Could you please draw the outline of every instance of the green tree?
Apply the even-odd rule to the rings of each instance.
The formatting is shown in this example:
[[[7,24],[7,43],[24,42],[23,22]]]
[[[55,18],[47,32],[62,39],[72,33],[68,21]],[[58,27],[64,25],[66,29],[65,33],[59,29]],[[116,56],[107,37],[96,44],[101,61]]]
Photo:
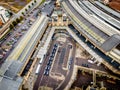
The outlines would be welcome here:
[[[13,24],[10,24],[9,29],[10,27],[10,30],[14,28]]]
[[[30,4],[28,7],[31,8]]]
[[[31,4],[34,5],[34,3]]]
[[[24,15],[24,12],[22,12],[22,15]]]
[[[24,20],[23,19],[22,15],[21,17],[20,15],[20,21]]]
[[[16,22],[19,23],[20,21],[19,17],[18,19],[17,17]]]
[[[38,1],[34,0],[35,3]]]
[[[27,11],[27,9],[24,10]]]
[[[12,22],[13,26],[16,26],[18,24],[16,23],[18,22],[14,21]]]

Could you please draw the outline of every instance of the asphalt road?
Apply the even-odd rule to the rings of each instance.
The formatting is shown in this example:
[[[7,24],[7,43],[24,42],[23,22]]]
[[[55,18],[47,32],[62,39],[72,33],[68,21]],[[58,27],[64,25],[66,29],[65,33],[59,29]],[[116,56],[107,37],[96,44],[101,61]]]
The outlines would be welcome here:
[[[44,62],[42,63],[41,69],[39,73],[37,79],[34,85],[34,87],[33,90],[38,90],[40,84],[41,84],[41,82],[44,76],[44,74],[43,75],[45,68],[46,67],[48,60],[49,57],[46,57],[46,59],[44,60]],[[52,50],[53,45],[51,45],[49,50],[51,51]],[[44,81],[47,81],[47,80],[44,80]],[[48,79],[46,78],[46,79]],[[45,76],[46,77],[46,76]]]
[[[24,37],[24,35],[29,29],[35,21],[36,20],[38,15],[40,11],[40,9],[39,9],[41,6],[40,7],[33,9],[33,11],[29,14],[24,17],[23,21],[16,26],[10,34],[9,34],[5,37],[6,39],[2,41],[2,43],[0,45],[2,47],[6,46],[7,43],[11,41],[12,38],[15,38],[16,40],[14,43],[9,46],[11,48],[5,48],[9,50],[4,52],[6,52],[4,56],[1,61],[1,63],[4,62],[4,61],[9,55],[12,51],[19,43],[22,38],[23,35]],[[1,49],[1,52],[3,52],[5,51]],[[28,23],[31,22],[31,24]]]
[[[49,4],[45,4],[42,8],[41,12],[47,14],[49,17],[52,13],[54,8],[54,5],[55,1],[51,1]]]

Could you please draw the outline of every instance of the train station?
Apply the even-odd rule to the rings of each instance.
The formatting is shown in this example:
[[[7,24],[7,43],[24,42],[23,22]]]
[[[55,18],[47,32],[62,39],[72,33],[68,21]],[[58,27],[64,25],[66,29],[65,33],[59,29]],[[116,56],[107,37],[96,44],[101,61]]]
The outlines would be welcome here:
[[[46,0],[42,5],[42,0],[33,0],[30,4],[34,2],[38,2],[41,1],[40,6],[36,3],[35,8],[31,9],[30,13],[23,18],[24,21],[20,22],[14,29],[15,33],[13,33],[14,37],[12,35],[8,40],[8,42],[1,42],[1,47],[6,45],[11,46],[7,50],[0,47],[1,54],[3,50],[5,54],[6,54],[2,60],[0,70],[0,90],[108,90],[120,90],[120,76],[119,78],[120,72],[120,34],[119,27],[120,21],[117,19],[107,14],[101,10],[97,12],[92,11],[92,8],[97,9],[96,5],[98,2],[93,3],[93,1],[71,0],[49,0],[51,1]],[[119,18],[117,11],[114,16]],[[104,16],[98,16],[100,12]],[[109,18],[110,20],[106,19],[105,17]],[[23,12],[25,9],[23,7]],[[15,37],[17,33],[17,37]]]

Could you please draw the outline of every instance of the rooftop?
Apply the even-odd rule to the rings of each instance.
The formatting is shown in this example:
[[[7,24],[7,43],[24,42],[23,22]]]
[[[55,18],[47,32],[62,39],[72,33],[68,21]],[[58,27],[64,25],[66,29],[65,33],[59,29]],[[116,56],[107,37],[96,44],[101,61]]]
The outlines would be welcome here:
[[[118,45],[119,45],[120,41],[120,35],[118,34],[114,34],[116,35],[113,35],[101,45],[101,47],[105,52],[109,52],[110,51],[115,47]],[[108,48],[108,46],[109,46],[109,47]]]

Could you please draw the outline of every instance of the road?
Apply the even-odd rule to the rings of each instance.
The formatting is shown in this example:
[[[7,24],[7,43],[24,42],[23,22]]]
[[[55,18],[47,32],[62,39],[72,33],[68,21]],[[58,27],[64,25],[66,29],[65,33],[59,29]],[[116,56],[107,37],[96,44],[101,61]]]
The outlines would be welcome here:
[[[50,3],[43,6],[41,12],[46,13],[49,17],[52,13],[54,8],[54,5],[55,1],[51,1]]]
[[[38,90],[40,84],[41,84],[41,82],[44,76],[44,74],[43,74],[48,61],[48,57],[45,60],[44,59],[42,64],[40,72],[38,73],[38,76],[36,81],[34,85],[34,87],[33,90]],[[53,45],[50,46],[50,52],[52,50]],[[47,80],[45,80],[43,82],[46,82]],[[45,77],[46,77],[46,76]],[[47,79],[47,78],[46,78]]]
[[[2,38],[8,32],[9,29],[9,26],[13,21],[16,20],[16,18],[19,18],[20,16],[24,16],[22,14],[23,11],[25,13],[25,15],[28,15],[33,9],[36,8],[42,0],[36,0],[38,2],[33,5],[31,4],[34,2],[34,0],[31,1],[30,3],[28,3],[26,6],[17,13],[17,14],[14,15],[10,18],[10,20],[2,27],[2,29],[0,29],[0,38]],[[31,8],[28,8],[29,5],[31,6],[32,5],[32,7]],[[25,9],[27,8],[28,10],[26,13]],[[39,2],[39,3],[38,3]]]
[[[14,48],[15,47],[16,47],[22,38],[22,35],[23,37],[25,33],[26,35],[26,33],[35,21],[37,19],[37,15],[35,15],[39,13],[39,9],[35,9],[32,14],[31,12],[29,15],[29,17],[26,16],[27,19],[23,19],[23,21],[16,26],[11,33],[12,34],[8,34],[5,39],[6,40],[2,41],[0,45],[3,49],[1,49],[2,52],[6,51],[4,52],[6,53],[2,60],[0,61],[4,61],[7,57],[12,51]],[[10,42],[13,41],[13,43],[9,45],[6,44]],[[6,49],[7,51],[4,50]]]
[[[7,59],[8,60],[18,60],[19,56],[20,58],[21,53],[23,53],[23,51],[25,48],[25,46],[26,48],[30,40],[31,42],[32,38],[33,37],[37,37],[35,36],[34,35],[38,29],[38,27],[42,24],[40,23],[44,22],[45,18],[46,18],[45,15],[43,15],[38,18],[38,19],[30,29],[24,36],[21,40],[21,42],[19,42],[19,43],[15,48],[13,52],[11,53]],[[20,50],[19,51],[19,52],[16,51]],[[46,21],[45,20],[45,22],[46,22]],[[43,23],[43,24],[44,24],[45,23]],[[43,27],[43,26],[42,25],[42,27]],[[41,29],[40,28],[40,30],[41,30]],[[28,34],[29,34],[29,35],[28,36]],[[21,57],[22,57],[22,56],[21,55]]]
[[[43,12],[41,16],[39,16],[34,24],[21,39],[19,43],[11,53],[9,52],[10,54],[7,58],[5,64],[4,62],[1,68],[2,74],[1,72],[2,76],[8,68],[10,64],[8,66],[8,62],[11,61],[11,62],[15,60],[18,60],[22,62],[23,63],[25,63],[28,58],[26,57],[29,56],[30,58],[31,52],[32,54],[34,47],[35,49],[35,46],[38,41],[38,39],[43,35],[39,35],[39,34],[43,34],[44,31],[42,30],[45,29],[48,19],[49,18],[45,15],[47,14]],[[34,41],[32,39],[36,40],[36,43],[34,43]],[[20,67],[23,68],[25,67]],[[37,32],[38,30],[38,34]],[[4,68],[5,67],[7,68]]]

